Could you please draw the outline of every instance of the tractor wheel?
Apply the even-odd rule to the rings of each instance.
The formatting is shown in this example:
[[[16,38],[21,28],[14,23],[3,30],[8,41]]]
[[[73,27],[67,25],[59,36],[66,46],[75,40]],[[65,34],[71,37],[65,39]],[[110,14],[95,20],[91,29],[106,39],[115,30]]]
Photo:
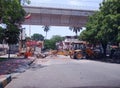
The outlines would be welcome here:
[[[80,53],[77,53],[75,57],[77,58],[75,59],[82,59],[83,57],[84,56]]]

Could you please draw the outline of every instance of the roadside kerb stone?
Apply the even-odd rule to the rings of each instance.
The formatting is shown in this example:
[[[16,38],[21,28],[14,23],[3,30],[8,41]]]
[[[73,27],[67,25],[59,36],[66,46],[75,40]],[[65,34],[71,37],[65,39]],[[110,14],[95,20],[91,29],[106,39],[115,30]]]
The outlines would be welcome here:
[[[1,75],[0,78],[0,88],[3,88],[12,80],[11,75]]]

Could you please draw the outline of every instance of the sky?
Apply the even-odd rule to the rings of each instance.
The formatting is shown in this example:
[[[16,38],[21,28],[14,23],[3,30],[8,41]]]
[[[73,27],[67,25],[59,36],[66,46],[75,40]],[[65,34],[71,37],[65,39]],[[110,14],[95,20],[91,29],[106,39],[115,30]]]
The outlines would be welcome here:
[[[83,9],[88,10],[98,10],[99,8],[99,4],[104,0],[30,0],[31,2],[30,6],[48,7],[59,8],[75,9],[80,9],[85,10]],[[69,27],[57,26],[50,26],[50,30],[48,31],[47,38],[48,39],[52,38],[53,35],[68,36],[73,36],[76,34],[74,33],[70,30],[69,31]],[[35,33],[38,33],[44,35],[42,36],[46,36],[46,34],[43,29],[42,26],[43,25],[32,26],[34,25],[24,25],[21,27],[25,28],[26,35],[30,37],[31,36]],[[85,29],[83,26],[83,30]],[[77,33],[80,34],[80,33],[81,32]]]

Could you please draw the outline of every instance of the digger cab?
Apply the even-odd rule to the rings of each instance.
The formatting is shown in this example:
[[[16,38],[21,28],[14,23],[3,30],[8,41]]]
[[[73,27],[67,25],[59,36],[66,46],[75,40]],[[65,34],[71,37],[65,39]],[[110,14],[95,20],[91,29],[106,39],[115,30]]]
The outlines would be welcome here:
[[[85,48],[86,48],[84,43],[82,42],[75,42],[73,43],[72,44],[72,50],[70,52],[70,58],[75,59],[81,59],[85,57],[84,51],[85,53]]]

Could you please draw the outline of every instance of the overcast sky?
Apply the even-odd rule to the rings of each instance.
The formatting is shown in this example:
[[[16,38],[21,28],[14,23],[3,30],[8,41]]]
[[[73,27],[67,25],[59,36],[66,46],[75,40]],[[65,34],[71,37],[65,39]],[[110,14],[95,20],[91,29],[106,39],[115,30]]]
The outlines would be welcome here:
[[[31,0],[31,4],[29,5],[33,6],[46,7],[61,8],[79,9],[94,10],[98,10],[99,8],[99,4],[104,0]],[[47,38],[50,39],[53,35],[68,36],[68,35],[73,36],[76,34],[69,30],[69,27],[60,27],[56,26],[55,28],[55,26],[51,26],[50,28],[50,32],[49,30]],[[27,25],[28,26],[24,25],[22,26],[26,28],[26,32],[27,36],[30,36],[34,34],[34,33],[38,33],[43,35],[44,36],[45,36],[45,32],[44,32],[42,27],[40,26],[42,25],[37,26]]]

